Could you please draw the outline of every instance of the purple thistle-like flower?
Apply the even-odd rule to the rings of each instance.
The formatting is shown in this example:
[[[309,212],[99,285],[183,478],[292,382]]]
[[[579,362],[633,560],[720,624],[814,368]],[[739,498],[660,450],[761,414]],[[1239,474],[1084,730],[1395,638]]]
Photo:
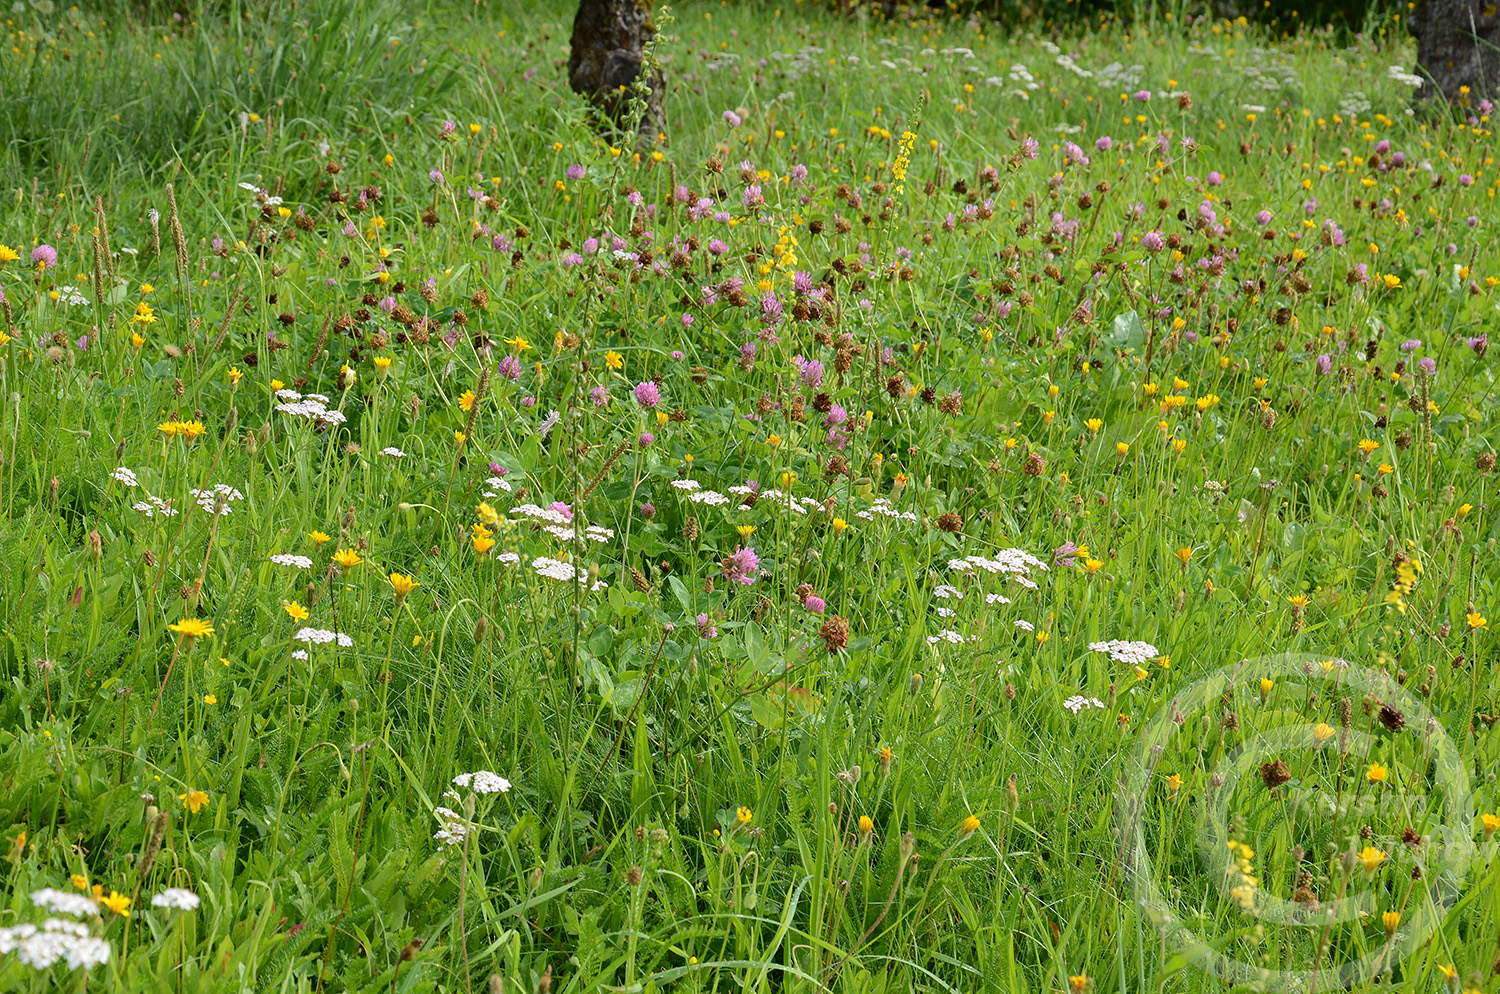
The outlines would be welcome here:
[[[440,170],[435,169],[428,172],[429,180],[435,184],[439,184],[443,182],[444,176]]]
[[[737,547],[734,553],[724,559],[721,564],[726,580],[748,586],[753,584],[758,574],[760,559],[753,547]]]
[[[1403,342],[1399,347],[1401,352],[1409,353],[1422,347],[1422,341],[1419,339],[1410,339]]]
[[[1076,544],[1070,540],[1065,542],[1054,551],[1054,562],[1064,566],[1071,567],[1075,561],[1074,555],[1077,550]]]
[[[648,501],[641,504],[639,510],[640,516],[647,521],[653,520],[657,513],[655,505]]]
[[[719,633],[716,627],[712,622],[709,615],[705,613],[696,615],[695,619],[698,629],[698,633],[701,638],[708,639],[712,639],[717,637]]]
[[[575,181],[583,179],[586,174],[586,170],[584,166],[580,164],[574,164],[567,167],[566,174],[567,178],[571,181]]]
[[[826,604],[824,600],[813,593],[807,597],[803,602],[803,606],[807,611],[817,614],[823,614],[826,608]]]
[[[1317,357],[1316,366],[1318,375],[1329,375],[1332,370],[1332,362],[1331,355],[1327,354],[1322,354]]]
[[[831,427],[841,425],[847,420],[847,412],[846,408],[837,404],[833,404],[825,416],[824,422],[825,426]]]
[[[641,449],[647,448],[654,442],[655,438],[654,434],[647,432],[642,432],[638,439],[638,444]]]
[[[742,118],[733,110],[725,110],[722,115],[722,119],[732,128],[738,128],[742,123]]]
[[[498,367],[498,372],[503,376],[512,381],[518,380],[521,374],[521,369],[519,360],[513,355],[508,355],[500,360]]]
[[[42,269],[54,269],[57,265],[57,252],[51,245],[43,244],[36,247],[30,254],[30,258],[33,263],[38,263]]]
[[[1162,236],[1159,232],[1153,230],[1145,233],[1141,239],[1141,245],[1149,252],[1155,253],[1160,251],[1164,248],[1165,242]]]
[[[1436,361],[1431,357],[1425,357],[1418,361],[1419,367],[1425,371],[1430,376],[1435,374],[1436,370]]]
[[[1111,148],[1113,143],[1111,137],[1106,135],[1099,138],[1095,141],[1095,146],[1098,151],[1107,151]]]
[[[661,397],[659,388],[653,381],[643,381],[634,388],[633,395],[638,404],[645,408],[655,408],[660,402]]]
[[[1488,347],[1488,337],[1486,332],[1476,337],[1471,337],[1467,339],[1467,345],[1476,355],[1481,357],[1485,355]]]

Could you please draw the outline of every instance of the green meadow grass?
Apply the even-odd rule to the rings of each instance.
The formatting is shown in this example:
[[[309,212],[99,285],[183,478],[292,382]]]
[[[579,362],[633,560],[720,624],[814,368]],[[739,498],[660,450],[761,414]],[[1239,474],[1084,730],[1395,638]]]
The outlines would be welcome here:
[[[598,136],[564,80],[572,4],[437,5],[330,3],[99,14],[39,3],[11,11],[0,103],[0,291],[0,607],[5,617],[0,716],[1,988],[211,991],[1189,991],[1225,989],[1494,990],[1496,873],[1495,490],[1495,173],[1487,109],[1408,113],[1412,51],[1396,21],[1285,36],[1154,7],[1132,21],[1006,34],[972,21],[836,18],[811,5],[681,3],[659,13],[669,132],[641,142]],[[55,949],[104,963],[34,967],[47,907],[101,889]]]

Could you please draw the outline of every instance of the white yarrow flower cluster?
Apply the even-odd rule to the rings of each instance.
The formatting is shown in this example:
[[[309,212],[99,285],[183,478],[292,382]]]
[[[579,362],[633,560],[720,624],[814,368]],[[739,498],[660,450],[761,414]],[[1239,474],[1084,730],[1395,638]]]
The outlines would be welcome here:
[[[217,513],[226,514],[231,513],[230,502],[243,499],[243,494],[231,486],[224,484],[218,484],[211,488],[202,490],[198,489],[190,490],[190,494],[195,498],[198,505],[208,512],[215,513],[216,508],[222,503],[222,509]]]
[[[108,962],[112,949],[106,940],[91,935],[85,926],[77,922],[48,918],[39,926],[26,923],[0,929],[0,955],[15,953],[20,962],[38,971],[46,970],[59,962],[65,962],[69,970],[81,969],[89,971]]]
[[[352,638],[345,633],[305,627],[296,632],[293,637],[297,641],[314,644],[325,644],[334,642],[343,647],[352,647],[353,643]]]
[[[432,836],[440,845],[454,847],[462,846],[468,834],[468,826],[461,815],[447,807],[439,806],[434,809],[435,814],[442,823],[442,828]]]
[[[111,478],[127,487],[133,488],[138,486],[137,476],[127,467],[121,466],[112,471],[110,475]]]
[[[511,784],[508,780],[490,771],[482,770],[471,773],[464,773],[454,777],[452,781],[456,786],[469,788],[478,794],[492,794],[509,792]]]
[[[381,450],[381,454],[395,458],[404,458],[408,455],[399,448],[393,446],[389,446]]]
[[[1105,642],[1093,642],[1087,647],[1092,651],[1106,653],[1115,661],[1139,666],[1160,654],[1157,648],[1148,642],[1134,641],[1110,640]]]
[[[531,562],[538,575],[562,582],[571,581],[576,575],[577,571],[572,564],[545,557],[537,557]]]
[[[295,391],[285,390],[278,392],[278,396],[289,395],[292,399],[277,405],[276,410],[291,416],[332,425],[345,423],[346,419],[343,412],[327,409],[328,397],[312,393],[299,399]]]
[[[1063,702],[1063,707],[1069,710],[1076,715],[1082,710],[1089,707],[1103,709],[1106,705],[1096,698],[1090,698],[1078,695],[1069,698]]]
[[[168,888],[151,898],[151,903],[153,907],[171,910],[193,911],[197,909],[201,903],[199,897],[191,891],[183,888]]]
[[[63,891],[52,888],[44,888],[31,893],[30,898],[33,905],[54,913],[82,917],[98,914],[98,905],[92,898],[84,894]]]
[[[929,636],[927,639],[928,644],[935,644],[941,641],[945,641],[954,644],[962,644],[967,641],[965,637],[954,631],[945,629],[940,631],[935,635]]]
[[[279,565],[303,569],[310,569],[313,565],[313,560],[309,557],[297,554],[283,553],[269,556],[270,562]]]
[[[670,485],[678,490],[687,491],[693,491],[700,489],[700,485],[697,480],[684,479],[672,480]]]
[[[148,518],[156,516],[169,517],[177,515],[179,512],[171,506],[171,500],[153,496],[149,496],[133,505],[133,509],[141,513]]]
[[[487,499],[496,499],[501,492],[509,494],[513,492],[513,486],[500,476],[492,476],[486,482],[484,496]]]
[[[916,523],[919,519],[915,512],[899,512],[888,498],[877,498],[868,509],[857,512],[855,516],[863,520],[872,520],[876,516],[880,516],[904,521],[910,523]]]
[[[699,503],[706,504],[710,506],[720,506],[729,503],[729,498],[719,492],[711,490],[701,490],[690,495],[689,500],[694,503]]]
[[[568,518],[560,511],[553,508],[543,508],[531,503],[527,503],[516,506],[510,510],[510,514],[529,518],[559,526],[564,526],[568,524]]]

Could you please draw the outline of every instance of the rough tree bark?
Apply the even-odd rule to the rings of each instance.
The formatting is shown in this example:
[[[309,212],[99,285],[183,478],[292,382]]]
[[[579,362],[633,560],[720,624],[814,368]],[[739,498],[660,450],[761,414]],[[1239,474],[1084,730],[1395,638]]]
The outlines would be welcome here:
[[[626,127],[631,85],[641,73],[644,48],[656,32],[652,19],[652,0],[580,0],[573,28],[569,66],[569,82],[572,89],[588,99],[603,123],[614,128]],[[662,73],[656,69],[647,81],[650,91],[645,112],[639,123],[639,134],[652,137],[664,128]]]
[[[1467,86],[1470,100],[1493,99],[1500,90],[1500,20],[1494,0],[1421,0],[1408,16],[1407,27],[1418,40],[1418,73],[1427,79],[1416,94],[1423,99],[1462,100],[1461,88]]]

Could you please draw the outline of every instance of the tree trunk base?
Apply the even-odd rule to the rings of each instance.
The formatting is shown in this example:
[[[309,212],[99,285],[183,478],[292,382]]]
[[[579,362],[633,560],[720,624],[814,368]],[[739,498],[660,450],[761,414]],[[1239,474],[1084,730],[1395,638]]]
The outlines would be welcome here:
[[[581,0],[574,22],[568,71],[571,89],[588,100],[600,124],[616,130],[635,130],[643,137],[653,138],[666,127],[663,102],[664,83],[660,70],[653,71],[646,81],[648,88],[643,109],[630,106],[637,95],[633,86],[641,74],[644,48],[655,33],[651,0]]]
[[[1415,95],[1422,99],[1455,102],[1463,106],[1495,97],[1500,91],[1500,17],[1490,0],[1422,0],[1407,18],[1408,31],[1418,40],[1418,73],[1426,79]]]

